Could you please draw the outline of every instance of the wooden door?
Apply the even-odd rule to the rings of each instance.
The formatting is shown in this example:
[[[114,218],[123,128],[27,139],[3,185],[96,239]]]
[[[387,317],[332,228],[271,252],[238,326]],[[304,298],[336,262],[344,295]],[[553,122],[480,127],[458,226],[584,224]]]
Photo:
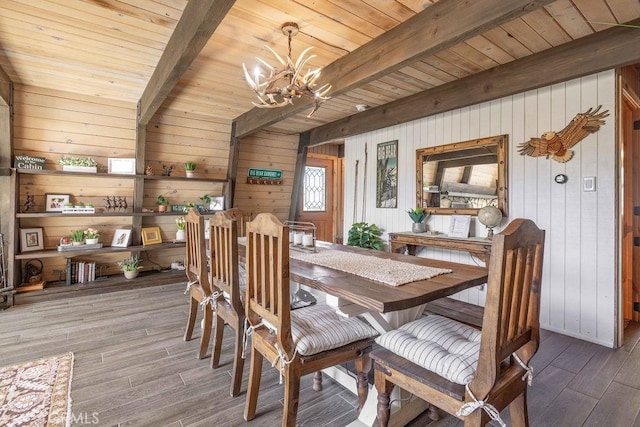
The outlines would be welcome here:
[[[299,199],[301,204],[297,221],[312,222],[316,227],[316,239],[324,241],[335,242],[335,219],[336,213],[334,195],[335,165],[335,159],[326,157],[316,157],[308,156],[305,164],[304,181],[302,187],[302,193]]]

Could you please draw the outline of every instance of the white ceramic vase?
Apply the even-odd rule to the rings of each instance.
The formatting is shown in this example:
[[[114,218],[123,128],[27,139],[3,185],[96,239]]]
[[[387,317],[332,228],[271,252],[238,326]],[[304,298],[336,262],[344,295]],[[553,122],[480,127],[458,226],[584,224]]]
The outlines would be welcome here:
[[[125,278],[128,279],[133,279],[137,277],[139,272],[138,270],[129,271],[125,270],[124,273]]]
[[[99,239],[97,238],[90,239],[92,238],[87,238],[86,237],[85,242],[87,245],[97,244],[99,241]]]
[[[185,230],[177,230],[176,233],[176,240],[179,241],[184,241],[186,237],[186,235]]]

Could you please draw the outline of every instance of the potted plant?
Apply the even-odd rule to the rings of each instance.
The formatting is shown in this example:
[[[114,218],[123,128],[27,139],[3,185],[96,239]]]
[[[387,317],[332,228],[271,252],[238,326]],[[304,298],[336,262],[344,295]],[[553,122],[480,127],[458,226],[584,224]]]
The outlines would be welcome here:
[[[186,225],[186,220],[184,216],[181,216],[176,218],[175,222],[176,222],[177,229],[176,236],[176,241],[184,241],[186,238],[186,231],[185,233]]]
[[[383,250],[383,244],[380,236],[383,232],[374,224],[370,224],[363,222],[358,223],[354,223],[348,233],[348,238],[347,245],[378,250]]]
[[[412,227],[412,232],[418,233],[426,231],[426,225],[423,221],[428,218],[430,214],[425,212],[423,208],[418,206],[415,208],[407,211],[409,215],[413,222]]]
[[[192,203],[186,203],[183,208],[185,213],[189,211],[189,209],[195,208],[195,205]]]
[[[199,197],[202,202],[203,202],[205,212],[206,211],[211,210],[211,206],[212,196],[208,194],[204,194],[204,195]]]
[[[118,262],[118,264],[122,270],[124,274],[125,278],[130,279],[137,277],[139,271],[137,271],[143,267],[140,265],[138,256],[132,256],[130,257]]]
[[[84,233],[85,241],[87,245],[92,244],[98,244],[99,240],[100,233],[97,229],[89,228],[85,230],[84,229]]]
[[[192,161],[188,161],[184,163],[185,173],[186,171],[186,177],[191,178],[194,176],[194,172],[196,168],[196,163]]]
[[[72,245],[76,246],[84,244],[84,231],[82,230],[72,230],[71,241],[72,239]]]
[[[58,160],[58,164],[62,166],[64,171],[79,172],[87,172],[96,173],[98,164],[95,160],[89,157],[84,157],[64,156]]]
[[[158,210],[158,212],[166,212],[169,204],[168,198],[163,195],[159,195],[157,198]]]

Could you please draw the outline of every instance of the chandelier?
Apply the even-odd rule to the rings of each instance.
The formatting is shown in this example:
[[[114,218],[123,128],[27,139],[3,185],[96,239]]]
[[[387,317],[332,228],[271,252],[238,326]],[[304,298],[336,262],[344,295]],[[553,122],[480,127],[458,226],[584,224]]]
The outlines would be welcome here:
[[[307,117],[311,117],[318,108],[321,102],[331,98],[325,95],[331,90],[331,84],[326,84],[315,90],[316,81],[320,75],[321,69],[310,69],[303,75],[302,70],[306,63],[317,55],[305,56],[313,47],[306,48],[294,63],[291,57],[291,38],[300,32],[298,25],[294,23],[286,23],[281,26],[282,33],[288,36],[288,52],[286,61],[271,48],[266,46],[273,54],[282,67],[280,70],[259,57],[255,58],[266,67],[269,73],[268,77],[263,76],[261,68],[257,65],[253,79],[243,62],[244,73],[248,84],[256,94],[260,102],[251,102],[255,106],[261,108],[277,108],[292,104],[294,98],[308,97],[313,100],[313,107]]]

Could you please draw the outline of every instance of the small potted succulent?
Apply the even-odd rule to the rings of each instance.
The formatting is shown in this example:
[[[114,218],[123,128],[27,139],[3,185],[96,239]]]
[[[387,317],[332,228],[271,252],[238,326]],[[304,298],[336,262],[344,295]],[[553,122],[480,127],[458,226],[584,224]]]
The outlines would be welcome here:
[[[408,210],[407,212],[412,220],[413,221],[412,228],[412,232],[418,233],[426,231],[426,225],[423,221],[428,218],[430,214],[424,211],[425,210],[418,205],[416,208]]]
[[[132,256],[128,258],[118,262],[119,267],[120,267],[124,274],[125,278],[132,279],[138,276],[139,269],[143,268],[142,267],[139,262],[138,256]]]
[[[77,246],[84,244],[84,231],[82,230],[72,230],[71,241],[72,239],[72,245]]]
[[[196,168],[196,163],[192,161],[188,161],[184,163],[184,165],[186,176],[187,178],[191,178],[194,177],[194,172]]]
[[[167,198],[163,195],[159,195],[157,198],[158,210],[158,212],[166,212],[168,208],[169,202]]]

